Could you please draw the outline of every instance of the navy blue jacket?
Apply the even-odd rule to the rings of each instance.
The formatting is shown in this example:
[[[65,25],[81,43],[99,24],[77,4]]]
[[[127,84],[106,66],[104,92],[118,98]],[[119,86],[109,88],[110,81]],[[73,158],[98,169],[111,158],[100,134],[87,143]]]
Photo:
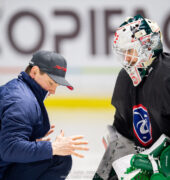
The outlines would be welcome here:
[[[26,73],[22,72],[18,77],[18,79],[14,79],[9,82],[3,86],[0,87],[0,121],[1,125],[0,130],[0,180],[3,176],[4,172],[11,163],[26,163],[38,161],[52,158],[52,151],[51,142],[43,141],[36,142],[36,139],[44,136],[50,129],[50,125],[47,113],[43,103],[45,97],[48,92],[43,89]]]

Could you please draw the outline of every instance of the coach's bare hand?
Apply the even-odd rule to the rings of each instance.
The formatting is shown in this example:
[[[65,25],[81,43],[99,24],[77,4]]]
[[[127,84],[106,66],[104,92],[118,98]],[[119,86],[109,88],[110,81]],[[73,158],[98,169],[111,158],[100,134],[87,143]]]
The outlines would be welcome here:
[[[75,150],[86,150],[84,151],[90,150],[86,147],[80,146],[81,145],[86,145],[89,143],[86,141],[78,141],[76,140],[83,139],[83,136],[79,135],[70,137],[64,137],[64,133],[62,130],[60,134],[56,139],[52,144],[53,155],[62,155],[60,156],[69,155],[74,155],[81,158],[85,157],[81,154],[75,152]]]

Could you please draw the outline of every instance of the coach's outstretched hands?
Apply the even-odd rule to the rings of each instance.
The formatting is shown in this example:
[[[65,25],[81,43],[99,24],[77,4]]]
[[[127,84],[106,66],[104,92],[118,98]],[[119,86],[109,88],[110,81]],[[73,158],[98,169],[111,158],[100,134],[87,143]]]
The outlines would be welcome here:
[[[53,155],[59,155],[63,156],[68,155],[74,155],[81,158],[85,157],[83,155],[76,152],[74,151],[77,150],[86,150],[84,151],[90,150],[86,147],[80,146],[81,145],[87,145],[88,143],[88,141],[83,141],[79,139],[83,139],[83,136],[82,135],[78,135],[69,137],[64,137],[64,133],[62,129],[60,134],[52,144]]]

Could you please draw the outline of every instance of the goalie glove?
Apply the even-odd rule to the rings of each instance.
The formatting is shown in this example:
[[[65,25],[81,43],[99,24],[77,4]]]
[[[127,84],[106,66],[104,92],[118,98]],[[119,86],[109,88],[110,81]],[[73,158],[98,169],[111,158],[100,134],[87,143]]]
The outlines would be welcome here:
[[[139,179],[146,180],[170,180],[170,139],[164,135],[162,135],[154,145],[149,149],[140,154],[133,155],[130,161],[130,167],[129,167],[121,178],[123,180],[141,180]]]

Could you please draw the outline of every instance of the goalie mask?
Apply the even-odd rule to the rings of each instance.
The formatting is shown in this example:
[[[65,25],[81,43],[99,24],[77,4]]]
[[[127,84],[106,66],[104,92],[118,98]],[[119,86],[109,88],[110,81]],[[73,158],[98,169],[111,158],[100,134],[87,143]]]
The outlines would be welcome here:
[[[158,56],[162,51],[161,33],[160,30],[159,26],[154,22],[150,20],[144,18],[140,15],[138,15],[132,18],[128,18],[116,31],[114,39],[113,47],[115,54],[119,56],[119,60],[121,60],[121,63],[123,67],[129,75],[132,80],[134,86],[136,86],[141,82],[143,77],[146,75],[147,71],[147,67],[152,63],[156,56]]]

